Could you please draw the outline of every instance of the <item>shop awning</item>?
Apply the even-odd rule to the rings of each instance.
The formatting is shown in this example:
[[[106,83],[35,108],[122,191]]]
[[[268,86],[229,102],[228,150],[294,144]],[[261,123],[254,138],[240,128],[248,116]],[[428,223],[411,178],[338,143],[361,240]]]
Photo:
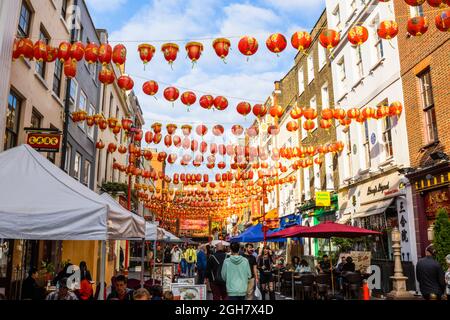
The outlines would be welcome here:
[[[395,198],[391,198],[389,199],[388,199],[361,206],[358,212],[357,211],[353,217],[354,218],[361,218],[384,213],[386,210],[392,203]]]

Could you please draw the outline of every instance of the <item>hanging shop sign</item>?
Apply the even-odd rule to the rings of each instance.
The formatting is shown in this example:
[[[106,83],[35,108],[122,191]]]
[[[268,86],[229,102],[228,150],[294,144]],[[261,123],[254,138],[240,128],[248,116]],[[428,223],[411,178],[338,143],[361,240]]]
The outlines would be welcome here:
[[[52,132],[53,133],[37,132],[29,132],[27,136],[27,143],[38,152],[59,152],[61,140],[61,136],[60,133],[56,133]]]
[[[327,207],[331,206],[331,196],[330,192],[325,192],[319,191],[315,193],[316,202],[316,206],[319,207]]]
[[[444,188],[437,190],[431,191],[426,193],[424,200],[425,208],[425,212],[426,216],[430,219],[435,219],[437,211],[440,209],[446,209],[450,213],[450,192],[448,188]]]
[[[252,200],[251,203],[251,220],[255,226],[256,223],[257,225],[259,221],[258,221],[261,216],[261,204],[259,200]]]

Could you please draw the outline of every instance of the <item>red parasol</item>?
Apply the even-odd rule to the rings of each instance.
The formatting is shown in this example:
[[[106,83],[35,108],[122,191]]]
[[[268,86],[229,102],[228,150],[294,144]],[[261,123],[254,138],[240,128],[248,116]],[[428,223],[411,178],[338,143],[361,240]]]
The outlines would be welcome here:
[[[287,237],[297,237],[320,238],[329,238],[333,237],[348,238],[355,238],[363,236],[375,235],[379,235],[382,233],[375,231],[333,222],[329,221],[326,221],[315,226],[300,230],[296,233],[291,234]]]
[[[272,238],[289,237],[293,237],[293,235],[297,234],[297,233],[309,230],[311,228],[305,226],[295,225],[279,231],[271,233],[267,235],[267,238]]]

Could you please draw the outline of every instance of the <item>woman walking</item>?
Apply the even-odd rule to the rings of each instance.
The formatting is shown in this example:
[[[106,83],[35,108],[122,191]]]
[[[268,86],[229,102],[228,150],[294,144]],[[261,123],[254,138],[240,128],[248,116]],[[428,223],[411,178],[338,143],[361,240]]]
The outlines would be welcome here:
[[[266,245],[263,249],[262,254],[258,258],[258,269],[260,272],[260,283],[262,296],[262,300],[265,300],[267,290],[269,293],[269,300],[275,300],[274,283],[272,271],[274,263],[271,250]]]

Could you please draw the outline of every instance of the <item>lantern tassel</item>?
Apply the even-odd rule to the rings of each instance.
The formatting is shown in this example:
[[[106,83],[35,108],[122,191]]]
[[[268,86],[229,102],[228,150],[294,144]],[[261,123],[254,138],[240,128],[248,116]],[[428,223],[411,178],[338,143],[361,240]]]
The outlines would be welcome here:
[[[390,41],[389,39],[388,42],[391,47],[391,48],[396,49],[392,43],[391,39]]]

